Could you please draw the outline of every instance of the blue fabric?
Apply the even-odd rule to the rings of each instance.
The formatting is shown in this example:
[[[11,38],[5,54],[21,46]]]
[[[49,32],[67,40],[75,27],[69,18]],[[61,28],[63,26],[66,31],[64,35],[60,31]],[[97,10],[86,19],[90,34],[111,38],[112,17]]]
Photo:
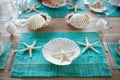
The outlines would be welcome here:
[[[39,49],[33,50],[33,54],[32,58],[29,58],[29,56],[28,51],[24,52],[18,52],[16,53],[16,57],[14,63],[14,65],[12,69],[11,76],[14,77],[52,77],[57,76],[74,77],[87,77],[104,76],[111,76],[111,73],[105,57],[105,55],[102,47],[101,42],[93,46],[101,53],[96,53],[90,49],[87,50],[84,54],[80,54],[78,58],[73,61],[72,64],[71,64],[67,66],[59,66],[52,64],[45,59],[42,54],[42,49]],[[20,50],[26,47],[21,43],[24,42],[25,42],[29,44],[32,44],[34,40],[37,40],[36,46],[42,46],[46,43],[52,39],[57,38],[67,38],[72,40],[76,42],[81,41],[81,42],[85,42],[85,37],[87,36],[90,42],[91,43],[100,40],[99,35],[97,32],[89,32],[85,34],[84,32],[51,32],[43,33],[45,32],[38,33],[34,33],[28,32],[30,33],[23,33],[21,39],[18,49],[19,50]],[[83,50],[84,46],[80,45],[79,46],[81,51]]]
[[[1,56],[0,57],[0,69],[5,69],[5,68],[8,58],[10,52],[11,44],[9,43],[5,43],[3,44],[4,46],[4,50]]]
[[[112,44],[109,44],[109,48],[114,60],[114,62],[118,70],[119,69],[120,71],[120,55],[117,54],[115,47],[118,45],[120,45],[120,44],[115,43],[117,44],[114,43],[110,43]]]
[[[53,18],[63,18],[69,13],[73,12],[75,11],[71,9],[67,9],[71,6],[70,5],[68,2],[65,6],[58,8],[50,8],[43,5],[42,4],[40,1],[41,0],[31,0],[31,5],[34,4],[37,6],[41,6],[37,9],[39,11],[37,12],[33,12],[35,11],[28,13],[25,12],[25,11],[17,17],[20,18],[28,18],[33,15],[35,15],[41,13],[47,13]],[[82,8],[78,9],[76,13],[79,13],[77,12],[81,13],[85,13],[86,11],[84,7],[83,1],[81,0],[73,0],[72,3],[72,4],[76,4],[74,3],[78,2],[80,7]]]

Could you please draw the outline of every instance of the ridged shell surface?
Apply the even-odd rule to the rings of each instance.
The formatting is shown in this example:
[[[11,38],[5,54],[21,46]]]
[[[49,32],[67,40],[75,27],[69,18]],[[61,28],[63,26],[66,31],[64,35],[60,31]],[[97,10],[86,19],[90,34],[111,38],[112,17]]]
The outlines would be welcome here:
[[[38,14],[39,15],[35,15],[31,17],[27,20],[27,26],[32,30],[36,30],[43,27],[45,23],[45,19],[40,15]]]
[[[78,45],[73,41],[69,39],[65,38],[56,38],[49,41],[49,42],[44,45],[42,52],[43,52],[43,56],[44,56],[46,60],[56,65],[68,65],[72,63],[72,61],[78,57],[80,53],[80,49]],[[75,50],[75,52],[71,55],[68,56],[68,58],[70,59],[70,63],[69,61],[58,62],[60,61],[60,58],[56,58],[51,55],[53,55],[61,52],[61,45],[66,53],[66,51],[69,51]]]

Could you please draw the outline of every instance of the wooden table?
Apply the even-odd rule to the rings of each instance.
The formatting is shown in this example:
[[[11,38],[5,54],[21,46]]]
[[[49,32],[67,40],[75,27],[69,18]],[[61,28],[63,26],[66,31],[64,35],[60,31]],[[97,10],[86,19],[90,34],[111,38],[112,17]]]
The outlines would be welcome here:
[[[63,77],[47,78],[11,78],[10,75],[10,71],[6,69],[4,70],[0,70],[0,80],[9,80],[7,79],[12,80],[34,80],[32,79],[37,80],[41,80],[39,79],[44,80],[44,79],[47,80],[57,80],[55,79],[60,80],[81,80],[79,79],[85,80],[83,79],[87,80],[85,79],[92,80],[111,80],[111,79],[115,80],[119,80],[120,78],[120,71],[116,70],[118,69],[113,69],[111,65],[112,64],[114,64],[110,62],[111,60],[109,59],[111,59],[109,55],[110,54],[106,52],[106,56],[110,67],[111,68],[112,76],[110,77],[101,77],[85,78],[67,78]],[[49,25],[49,26],[46,27],[38,30],[33,32],[59,32],[57,31],[62,32],[71,32],[69,31],[78,32],[82,32],[85,30],[82,30],[76,29],[72,27],[66,23],[64,18],[54,18]],[[26,27],[17,27],[16,34],[15,32],[14,36],[11,37],[5,30],[4,23],[6,22],[0,22],[0,39],[3,40],[9,41],[12,42],[16,40],[16,41],[19,40],[19,39],[21,35],[21,33],[26,32],[30,32],[30,30]],[[101,39],[101,41],[104,34],[104,36],[117,35],[119,36],[120,34],[120,17],[110,17],[109,20],[112,24],[112,28],[111,29],[107,31],[102,31],[104,32],[103,35],[100,31]],[[101,18],[103,17],[98,17],[94,14],[96,13],[90,12],[88,9],[88,13],[90,17],[90,22],[85,31],[89,31],[90,32],[94,31],[98,31],[100,29],[96,27],[96,21]],[[2,5],[10,3],[9,2],[9,0],[0,0],[0,4]],[[6,67],[10,65],[8,65],[9,63],[9,62],[8,60]]]

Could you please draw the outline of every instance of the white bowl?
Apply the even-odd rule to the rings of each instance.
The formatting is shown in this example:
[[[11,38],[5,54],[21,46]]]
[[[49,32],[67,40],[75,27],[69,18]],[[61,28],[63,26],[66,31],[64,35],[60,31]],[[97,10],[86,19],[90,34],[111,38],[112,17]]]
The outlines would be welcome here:
[[[50,62],[57,65],[68,65],[72,63],[72,61],[78,57],[80,53],[80,49],[78,45],[73,41],[66,38],[56,38],[51,40],[43,46],[43,48],[42,52],[45,59]],[[61,53],[61,49],[62,49],[66,52],[71,51],[75,51],[71,54],[67,55],[67,56],[70,61],[66,60],[63,60],[61,63],[60,59],[61,61],[60,57],[56,57],[52,56],[60,53]]]

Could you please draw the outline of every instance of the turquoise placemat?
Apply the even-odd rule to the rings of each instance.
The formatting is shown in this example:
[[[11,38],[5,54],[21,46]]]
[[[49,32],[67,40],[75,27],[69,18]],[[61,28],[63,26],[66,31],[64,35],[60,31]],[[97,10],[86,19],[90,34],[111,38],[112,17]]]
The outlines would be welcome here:
[[[74,77],[87,77],[104,76],[111,76],[111,73],[106,60],[104,52],[102,47],[101,42],[94,46],[96,49],[100,51],[100,53],[99,54],[89,49],[84,54],[80,54],[78,58],[73,61],[72,64],[71,64],[67,66],[59,66],[49,63],[51,62],[46,61],[42,54],[42,49],[37,49],[33,51],[33,56],[34,57],[30,58],[29,57],[28,51],[24,52],[18,52],[16,53],[16,57],[14,63],[14,65],[12,69],[11,76],[14,77],[53,77],[57,76]],[[46,43],[52,39],[57,38],[67,38],[72,40],[76,42],[81,41],[81,42],[85,42],[85,38],[87,35],[90,42],[90,43],[95,42],[95,41],[100,40],[99,35],[97,32],[89,32],[85,34],[84,32],[59,32],[37,33],[32,33],[28,32],[30,33],[23,33],[21,39],[18,49],[19,50],[20,50],[26,47],[21,43],[24,42],[25,42],[29,44],[32,44],[34,40],[37,40],[36,46],[42,46]],[[83,50],[84,46],[79,45],[80,49]]]
[[[117,44],[118,45],[119,44],[112,43],[110,45],[109,43],[109,48],[113,57],[114,61],[114,62],[116,65],[117,69],[119,69],[120,71],[120,57],[117,53],[115,48]]]
[[[112,17],[119,17],[120,15],[120,7],[117,8],[117,10],[115,6],[110,4],[109,2],[109,4],[104,1],[104,4],[110,8],[106,8],[111,10],[107,10],[111,12],[110,13],[109,16]],[[95,13],[99,16],[104,17],[106,15],[103,13]],[[88,0],[90,3],[91,4],[96,0]],[[101,1],[102,1],[103,0],[101,0]],[[107,1],[108,0],[106,0],[106,1]],[[115,11],[115,9],[116,9],[116,10]]]
[[[0,69],[5,69],[5,68],[8,58],[10,52],[11,44],[9,43],[5,43],[3,44],[4,46],[4,50],[1,56],[0,57]]]
[[[32,12],[28,13],[24,12],[17,17],[20,18],[28,18],[33,15],[39,14],[40,13],[44,13],[42,12],[47,13],[53,18],[63,18],[68,14],[72,12],[73,12],[75,11],[71,9],[67,9],[71,6],[70,5],[68,2],[65,6],[58,8],[50,8],[45,6],[41,4],[40,0],[31,0],[31,5],[34,4],[37,6],[41,6],[36,10],[38,10],[37,14],[36,12]],[[78,9],[77,12],[78,13],[85,13],[86,12],[85,8],[83,8],[84,7],[83,0],[73,0],[72,2],[74,5],[77,1],[79,3],[79,7],[80,5],[82,8]]]

